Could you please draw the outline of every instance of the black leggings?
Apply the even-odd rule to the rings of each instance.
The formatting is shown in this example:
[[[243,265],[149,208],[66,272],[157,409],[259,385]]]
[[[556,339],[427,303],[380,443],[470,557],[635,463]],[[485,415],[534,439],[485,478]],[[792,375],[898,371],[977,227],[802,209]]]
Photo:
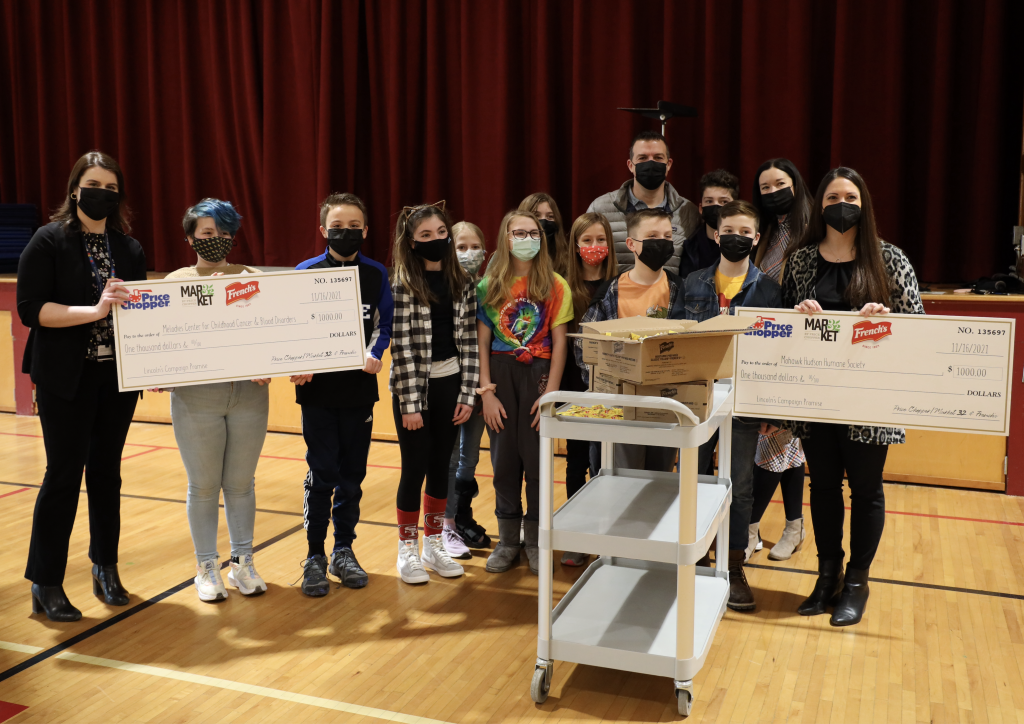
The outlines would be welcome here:
[[[393,412],[400,449],[402,470],[397,495],[397,508],[402,511],[413,512],[420,510],[420,500],[424,477],[426,478],[425,493],[432,498],[447,499],[449,466],[459,427],[452,422],[461,388],[461,374],[454,374],[449,376],[429,379],[427,395],[427,409],[422,410],[423,427],[412,431],[405,429],[402,425],[402,415],[398,398],[393,394]]]
[[[879,545],[885,522],[884,496],[882,473],[889,446],[850,441],[848,437],[848,426],[811,422],[809,439],[802,440],[810,473],[810,507],[819,560],[841,560],[844,556],[842,542],[845,513],[843,494],[844,469],[847,476],[851,495],[850,568],[865,570],[869,568]]]
[[[599,472],[591,467],[591,442],[583,440],[566,440],[566,487],[567,497],[571,497],[583,487],[587,481],[588,470],[591,478]]]
[[[780,482],[782,486],[782,495],[786,520],[796,520],[803,517],[802,509],[804,478],[804,469],[803,464],[780,473],[767,470],[755,464],[753,472],[754,502],[751,519],[751,523],[759,523],[768,507]]]

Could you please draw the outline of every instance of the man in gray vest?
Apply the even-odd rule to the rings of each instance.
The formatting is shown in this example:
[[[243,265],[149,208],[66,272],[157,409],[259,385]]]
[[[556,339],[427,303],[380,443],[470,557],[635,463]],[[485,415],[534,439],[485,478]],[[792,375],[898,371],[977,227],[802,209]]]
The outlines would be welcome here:
[[[618,189],[596,199],[586,211],[602,213],[610,222],[614,239],[614,248],[621,272],[633,267],[634,256],[626,246],[626,215],[643,209],[662,207],[671,215],[673,228],[673,255],[665,265],[666,270],[678,274],[684,245],[701,227],[701,216],[695,205],[683,197],[664,179],[673,164],[666,140],[661,134],[654,131],[645,131],[638,134],[631,143],[627,167],[633,176]]]

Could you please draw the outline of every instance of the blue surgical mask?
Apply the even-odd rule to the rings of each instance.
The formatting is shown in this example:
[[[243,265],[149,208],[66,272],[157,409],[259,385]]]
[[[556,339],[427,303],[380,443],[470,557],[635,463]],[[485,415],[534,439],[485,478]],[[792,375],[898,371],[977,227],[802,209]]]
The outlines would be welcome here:
[[[531,261],[539,252],[541,245],[541,240],[530,238],[520,240],[513,238],[512,241],[511,252],[514,256],[522,261]]]

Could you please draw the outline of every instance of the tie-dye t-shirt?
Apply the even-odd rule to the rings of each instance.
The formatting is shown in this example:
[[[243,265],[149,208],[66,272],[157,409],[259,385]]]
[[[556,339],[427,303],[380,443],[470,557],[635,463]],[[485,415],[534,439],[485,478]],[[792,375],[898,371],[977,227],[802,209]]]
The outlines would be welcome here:
[[[569,322],[573,319],[572,297],[567,283],[560,275],[554,274],[555,282],[547,299],[538,302],[528,297],[528,277],[515,277],[511,290],[511,299],[498,308],[485,305],[483,301],[486,296],[488,281],[486,277],[477,285],[478,308],[477,317],[492,330],[491,352],[498,354],[514,354],[519,361],[529,363],[533,358],[550,359],[552,350],[551,329]]]

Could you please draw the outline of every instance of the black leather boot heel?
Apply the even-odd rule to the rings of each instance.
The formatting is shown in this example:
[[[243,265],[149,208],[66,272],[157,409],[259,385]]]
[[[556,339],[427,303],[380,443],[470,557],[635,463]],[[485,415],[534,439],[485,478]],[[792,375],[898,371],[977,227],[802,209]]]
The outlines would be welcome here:
[[[128,593],[121,583],[116,565],[106,566],[101,566],[94,564],[92,568],[93,584],[93,593],[110,605],[123,606],[129,603]]]
[[[819,575],[811,595],[798,607],[797,612],[801,615],[808,616],[824,614],[828,605],[835,605],[842,590],[843,584],[843,562],[841,558],[834,560],[819,560]]]
[[[33,583],[31,587],[32,605],[33,613],[45,613],[49,620],[57,622],[72,622],[82,619],[81,611],[71,604],[61,586],[43,586]]]
[[[830,622],[831,626],[844,626],[856,624],[860,622],[864,613],[869,594],[868,577],[868,570],[863,570],[847,568],[845,583],[842,592],[833,612]]]

